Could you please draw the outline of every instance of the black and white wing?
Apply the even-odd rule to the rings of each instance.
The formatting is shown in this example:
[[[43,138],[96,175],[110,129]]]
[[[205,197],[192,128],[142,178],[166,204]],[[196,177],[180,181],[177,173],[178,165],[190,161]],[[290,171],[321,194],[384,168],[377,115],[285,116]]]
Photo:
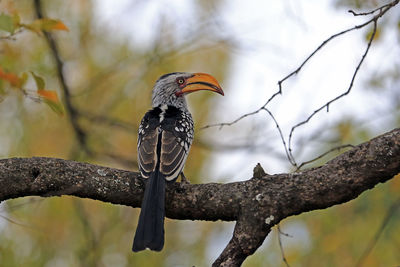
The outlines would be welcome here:
[[[144,117],[139,127],[138,156],[139,168],[143,177],[147,179],[152,171],[153,173],[157,167],[167,181],[175,180],[182,171],[193,139],[193,123],[191,115],[187,112],[183,112],[177,108],[168,106],[168,107],[155,108],[147,113]]]

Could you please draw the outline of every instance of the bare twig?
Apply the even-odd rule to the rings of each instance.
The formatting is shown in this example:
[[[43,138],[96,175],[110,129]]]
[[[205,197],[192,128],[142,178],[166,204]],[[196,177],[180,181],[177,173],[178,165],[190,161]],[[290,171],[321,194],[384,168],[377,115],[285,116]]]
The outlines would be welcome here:
[[[263,110],[267,112],[274,122],[279,133],[279,135],[284,146],[285,151],[286,155],[287,158],[292,165],[296,167],[297,165],[297,164],[294,159],[288,151],[287,148],[286,142],[280,126],[276,119],[270,110],[265,107],[261,107],[260,109],[255,112],[263,111]],[[236,122],[232,122],[222,125],[218,125],[221,127],[225,125],[231,125],[235,123]],[[210,125],[200,129],[200,130],[205,129],[214,126]],[[256,113],[253,113],[249,114],[245,114],[245,116],[249,116],[254,114]]]
[[[8,211],[6,212],[13,211],[14,211],[24,207],[28,205],[33,205],[31,204],[36,203],[38,204],[44,200],[43,198],[38,198],[34,197],[36,198],[30,198],[27,200],[21,203],[11,205],[8,203],[6,204],[8,205],[3,207],[0,209],[0,213],[2,211]]]
[[[290,266],[285,256],[283,247],[281,239],[281,236],[280,236],[282,232],[281,231],[279,223],[277,226],[278,233],[277,237],[278,235],[278,240],[281,253],[282,259],[286,266],[289,267],[290,267]]]
[[[387,212],[380,226],[368,245],[365,249],[358,261],[356,265],[357,267],[361,267],[368,256],[375,246],[379,238],[382,234],[387,225],[392,217],[393,217],[397,210],[400,206],[400,199],[397,199],[390,207]]]
[[[15,41],[16,39],[16,35],[21,34],[19,33],[23,32],[23,29],[21,28],[17,30],[12,33],[9,34],[4,36],[0,36],[0,40],[8,40]]]
[[[350,148],[354,148],[354,145],[348,144],[344,144],[346,145],[342,145],[332,148],[318,156],[310,160],[302,162],[297,168],[295,171],[296,172],[300,170],[304,166],[314,162],[335,151],[340,151],[341,149]]]
[[[379,13],[375,15],[370,19],[363,23],[347,29],[333,35],[324,41],[293,71],[278,82],[278,90],[259,108],[254,111],[244,114],[230,122],[207,125],[200,129],[205,129],[213,127],[219,127],[219,130],[225,126],[230,126],[248,117],[256,114],[263,110],[266,110],[267,105],[278,95],[282,93],[283,89],[282,85],[287,80],[301,71],[301,70],[309,60],[327,44],[334,39],[349,32],[363,28],[372,23],[373,23],[373,31],[368,42],[367,47],[358,64],[354,72],[348,88],[345,92],[331,100],[316,110],[303,121],[297,124],[292,127],[288,137],[288,147],[283,137],[281,138],[290,163],[294,166],[296,166],[295,160],[292,151],[292,145],[291,143],[294,131],[299,127],[309,122],[309,120],[322,110],[325,108],[329,111],[329,105],[350,93],[359,70],[367,55],[371,46],[376,33],[378,20],[389,10],[393,7],[398,4],[400,0],[395,0],[369,12],[362,14],[369,15],[374,14],[379,11]],[[353,10],[353,15],[358,15]],[[279,127],[278,129],[281,135],[282,135]]]
[[[95,258],[87,256],[95,251],[98,243],[97,236],[89,219],[87,218],[89,217],[82,203],[81,199],[74,199],[73,204],[78,221],[80,222],[84,230],[82,231],[84,234],[85,245],[80,249],[79,254],[80,261],[85,265],[90,266],[94,266],[98,265]]]
[[[398,3],[400,2],[397,0],[396,0],[381,6],[377,8],[367,12],[356,12],[352,10],[348,10],[348,12],[353,14],[355,16],[364,16],[371,15],[377,12],[378,11],[382,12],[384,8],[389,7],[389,8],[392,7]]]
[[[380,226],[377,231],[360,257],[356,266],[361,267],[368,256],[371,252],[375,246],[378,240],[391,219],[395,214],[400,206],[400,199],[399,199],[391,205],[386,214]],[[289,237],[293,237],[288,234],[281,231],[280,224],[277,225],[278,236],[278,240],[282,258],[287,267],[289,265],[285,256],[283,247],[280,235],[283,235]],[[354,148],[354,145],[344,145],[332,149],[321,155],[319,158],[335,150],[346,148]],[[310,162],[310,161],[304,163],[304,165]],[[316,157],[313,161],[317,159]]]
[[[17,225],[22,227],[31,229],[35,230],[39,230],[38,229],[30,225],[26,224],[20,223],[12,219],[0,214],[0,218],[1,218],[15,225]]]
[[[315,116],[318,113],[325,108],[327,109],[327,112],[329,112],[329,105],[341,98],[349,94],[353,86],[355,79],[362,64],[367,55],[372,44],[372,42],[375,36],[377,28],[377,21],[373,19],[373,24],[374,26],[373,31],[370,38],[365,51],[360,60],[354,72],[348,88],[345,92],[327,102],[316,110],[304,120],[297,124],[292,127],[289,136],[288,147],[289,153],[292,157],[292,145],[291,143],[293,135],[295,129],[309,122],[311,118]]]
[[[287,80],[296,74],[298,74],[301,70],[312,57],[318,52],[328,43],[337,37],[354,30],[359,29],[373,22],[373,20],[370,20],[364,23],[342,31],[331,36],[327,39],[322,42],[300,65],[300,66],[286,76],[282,79],[278,81],[278,89],[261,107],[256,110],[252,112],[247,113],[230,122],[207,125],[200,129],[205,129],[214,127],[218,127],[220,129],[225,126],[230,126],[238,122],[247,117],[254,115],[258,113],[266,107],[276,96],[281,94],[283,89],[282,84]]]
[[[282,142],[284,146],[285,151],[288,161],[289,159],[290,164],[294,166],[295,168],[297,165],[297,164],[294,158],[291,153],[290,154],[287,148],[286,142],[284,138],[283,134],[279,125],[272,113],[266,108],[263,108],[271,117],[275,123],[280,136]]]
[[[256,114],[263,110],[265,110],[266,107],[269,103],[271,101],[279,94],[281,94],[281,90],[279,90],[270,97],[265,104],[258,109],[252,112],[248,113],[245,114],[230,122],[224,123],[220,123],[207,125],[199,129],[201,130],[209,128],[218,127],[221,129],[225,126],[230,126],[240,121],[245,118]]]
[[[132,124],[115,118],[111,118],[106,116],[90,113],[92,112],[77,111],[79,115],[80,116],[87,119],[88,120],[92,123],[101,124],[113,127],[116,127],[126,131],[130,133],[136,132],[138,128]]]
[[[290,238],[293,238],[293,236],[289,234],[282,231],[280,227],[280,224],[278,224],[278,228],[277,229],[279,234],[283,235]]]

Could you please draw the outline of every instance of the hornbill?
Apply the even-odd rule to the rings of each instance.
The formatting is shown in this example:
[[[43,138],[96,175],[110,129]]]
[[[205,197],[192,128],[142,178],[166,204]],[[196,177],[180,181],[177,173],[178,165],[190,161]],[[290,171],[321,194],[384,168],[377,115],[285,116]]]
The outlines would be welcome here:
[[[208,74],[202,73],[195,73],[176,72],[162,75],[155,83],[152,94],[152,109],[145,114],[139,127],[138,140],[138,162],[141,175],[146,181],[144,196],[142,201],[141,210],[132,249],[135,253],[147,248],[151,250],[160,251],[164,245],[165,183],[175,181],[180,173],[184,179],[183,170],[193,139],[194,130],[192,117],[187,107],[186,101],[184,96],[189,93],[201,90],[209,90],[224,95],[223,91],[215,78]]]

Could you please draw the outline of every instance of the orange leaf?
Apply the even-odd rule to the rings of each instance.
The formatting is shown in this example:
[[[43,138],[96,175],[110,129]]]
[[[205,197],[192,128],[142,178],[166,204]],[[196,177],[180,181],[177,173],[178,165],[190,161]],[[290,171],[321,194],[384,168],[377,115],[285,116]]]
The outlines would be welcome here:
[[[58,30],[62,30],[69,31],[69,29],[65,24],[60,21],[59,21],[51,27],[53,28],[51,29]]]
[[[41,31],[61,30],[69,31],[68,27],[59,20],[55,19],[52,19],[45,18],[41,19],[37,19],[32,22],[33,23],[27,24],[19,24],[20,26],[39,34],[41,34]]]
[[[46,31],[55,30],[62,30],[69,31],[69,30],[60,20],[54,19],[42,18],[44,19],[38,19],[34,21],[31,25],[35,28],[36,27]]]
[[[55,103],[59,103],[59,100],[56,92],[55,91],[43,90],[38,90],[37,93],[42,97],[45,99]]]
[[[16,87],[20,87],[21,85],[21,81],[19,77],[16,74],[8,72],[9,73],[4,72],[0,66],[0,79],[2,79],[8,81],[12,86]]]
[[[46,103],[51,109],[57,113],[57,114],[62,116],[64,113],[63,107],[59,100],[57,95],[55,91],[45,90],[38,90],[37,92],[39,96],[41,96],[44,103]]]

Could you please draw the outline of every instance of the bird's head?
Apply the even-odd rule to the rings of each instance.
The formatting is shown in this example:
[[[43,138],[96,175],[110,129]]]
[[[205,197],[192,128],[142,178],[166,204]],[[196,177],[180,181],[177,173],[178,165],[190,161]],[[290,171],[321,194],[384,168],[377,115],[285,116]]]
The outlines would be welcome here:
[[[201,90],[207,90],[215,92],[224,95],[222,88],[214,77],[208,74],[202,73],[196,73],[174,72],[162,76],[157,80],[153,89],[152,102],[153,107],[166,104],[167,105],[171,105],[180,108],[186,108],[186,102],[184,96],[189,93]]]

